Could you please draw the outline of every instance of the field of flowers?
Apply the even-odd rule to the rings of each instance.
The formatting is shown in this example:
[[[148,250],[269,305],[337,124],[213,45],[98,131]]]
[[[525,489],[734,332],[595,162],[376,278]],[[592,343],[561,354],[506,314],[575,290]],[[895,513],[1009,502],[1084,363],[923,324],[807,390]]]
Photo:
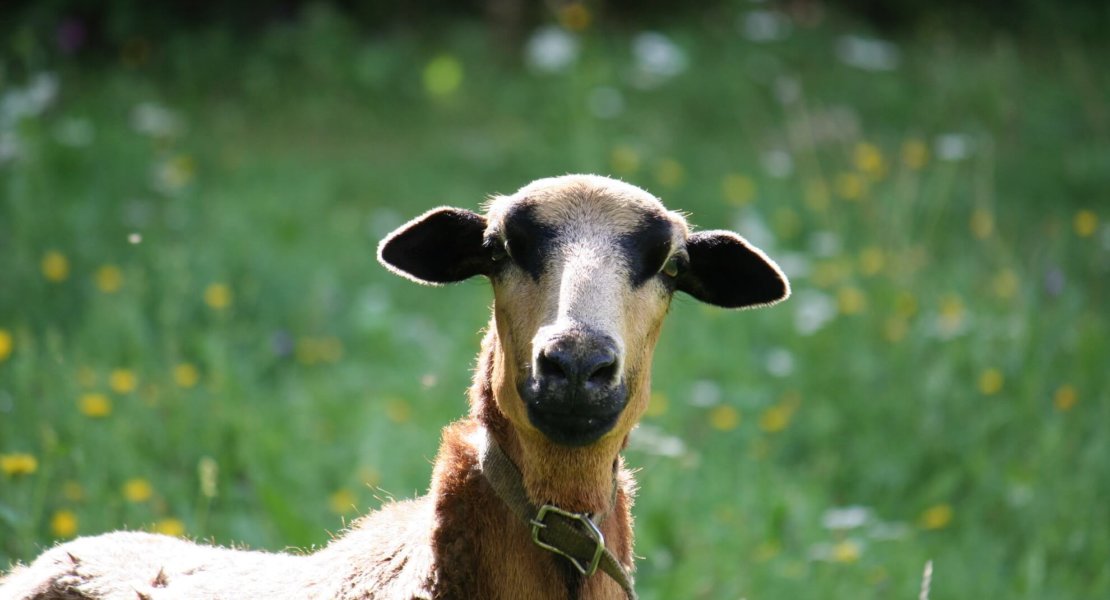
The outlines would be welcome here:
[[[465,412],[465,392],[491,296],[483,281],[432,290],[392,277],[373,260],[376,241],[399,222],[440,203],[474,208],[491,192],[510,192],[538,176],[598,171],[644,186],[703,228],[734,228],[779,260],[796,288],[792,300],[771,310],[731,313],[677,298],[656,355],[653,402],[627,453],[642,486],[637,505],[638,588],[643,598],[915,598],[932,560],[932,599],[1110,597],[1110,284],[1110,88],[1104,52],[1055,37],[1029,41],[992,33],[968,39],[935,33],[884,41],[845,21],[809,22],[758,7],[654,32],[607,27],[574,3],[513,53],[489,41],[480,23],[371,36],[324,7],[247,40],[219,30],[128,43],[115,62],[79,60],[43,42],[6,42],[0,81],[0,570],[59,540],[125,527],[270,549],[318,547],[355,515],[426,489],[441,427]]]

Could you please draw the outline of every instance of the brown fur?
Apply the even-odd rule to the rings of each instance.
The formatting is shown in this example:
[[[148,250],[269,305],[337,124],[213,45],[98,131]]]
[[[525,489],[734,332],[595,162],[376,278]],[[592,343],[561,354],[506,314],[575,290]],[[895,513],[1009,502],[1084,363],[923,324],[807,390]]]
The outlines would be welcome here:
[[[569,176],[535,182],[511,197],[492,199],[488,208],[489,231],[495,231],[508,206],[515,202],[536,203],[540,220],[559,225],[564,236],[542,277],[534,278],[512,271],[495,279],[493,313],[469,395],[470,415],[444,429],[428,496],[392,503],[354,523],[344,534],[314,554],[280,554],[220,548],[148,533],[118,532],[74,540],[47,551],[27,567],[18,567],[0,581],[0,600],[205,599],[406,599],[410,598],[511,600],[618,599],[626,595],[614,580],[601,572],[585,579],[565,560],[533,544],[529,526],[514,515],[493,490],[478,463],[486,444],[498,444],[521,472],[526,495],[536,505],[551,503],[565,510],[603,515],[600,525],[610,552],[630,571],[633,565],[631,505],[635,484],[619,457],[630,432],[648,404],[651,358],[670,299],[670,291],[655,279],[632,289],[621,261],[613,259],[616,237],[634,227],[640,214],[652,211],[675,224],[673,248],[679,248],[689,234],[685,221],[642,190],[613,180],[589,176]],[[554,443],[530,423],[516,385],[531,371],[538,343],[548,331],[582,322],[605,331],[621,344],[620,375],[628,390],[628,401],[614,428],[590,445],[575,448]]]

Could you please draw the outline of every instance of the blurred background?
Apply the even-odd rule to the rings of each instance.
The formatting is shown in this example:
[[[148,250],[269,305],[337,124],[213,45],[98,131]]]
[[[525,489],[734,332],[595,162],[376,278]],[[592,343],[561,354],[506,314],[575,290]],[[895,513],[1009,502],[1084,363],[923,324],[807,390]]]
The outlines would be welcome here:
[[[934,561],[931,598],[1093,598],[1110,596],[1110,368],[1110,10],[1105,2],[880,0],[527,2],[516,0],[246,3],[42,0],[5,2],[0,21],[0,567],[30,559],[55,541],[124,527],[268,549],[319,547],[355,516],[426,490],[441,427],[459,416],[491,295],[482,280],[434,290],[393,278],[373,260],[376,241],[393,227],[437,204],[476,208],[489,193],[509,193],[535,178],[570,172],[605,173],[647,188],[703,228],[734,228],[775,257],[793,280],[794,297],[773,309],[732,314],[677,297],[657,353],[653,401],[626,454],[642,485],[636,508],[638,588],[643,598],[915,598],[926,561]]]

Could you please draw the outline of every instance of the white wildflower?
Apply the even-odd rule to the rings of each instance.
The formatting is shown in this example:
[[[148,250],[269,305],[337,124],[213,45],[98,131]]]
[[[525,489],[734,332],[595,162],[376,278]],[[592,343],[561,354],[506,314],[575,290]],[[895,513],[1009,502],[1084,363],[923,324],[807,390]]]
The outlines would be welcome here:
[[[153,102],[145,102],[137,105],[132,109],[130,119],[132,127],[137,131],[152,137],[163,138],[176,136],[184,130],[184,124],[182,120],[174,111]]]
[[[713,381],[704,379],[695,381],[691,388],[689,398],[689,403],[694,406],[705,407],[713,406],[719,403],[722,397],[722,393],[719,385]]]
[[[635,61],[635,81],[639,87],[646,88],[656,87],[667,80],[684,72],[689,64],[685,51],[664,34],[650,31],[638,34],[634,37],[632,45],[633,56]]]
[[[673,458],[679,457],[686,453],[686,446],[680,438],[667,433],[657,426],[641,423],[630,433],[629,444],[629,450]]]
[[[876,39],[852,35],[848,35],[838,38],[836,45],[836,54],[843,63],[856,68],[869,71],[891,71],[898,67],[900,60],[900,52],[897,46],[890,42]]]
[[[534,32],[525,45],[525,62],[532,68],[540,72],[555,73],[565,71],[576,62],[580,51],[578,38],[573,34],[557,26],[549,25],[538,29]]]
[[[784,377],[788,376],[794,372],[795,364],[794,356],[789,350],[779,347],[771,350],[766,357],[766,368],[769,373],[776,377]]]
[[[757,9],[748,12],[741,17],[739,27],[745,38],[754,42],[769,42],[785,39],[789,35],[791,28],[791,23],[785,16],[777,12],[769,10]]]
[[[793,158],[786,150],[776,149],[764,153],[761,157],[761,162],[764,169],[770,176],[777,178],[785,178],[792,174],[794,169]]]
[[[791,303],[795,307],[794,322],[796,331],[801,335],[812,335],[821,329],[837,315],[837,304],[835,300],[826,294],[812,290],[806,290],[796,294]]]
[[[826,529],[837,530],[848,530],[861,527],[871,521],[873,514],[871,509],[863,506],[855,505],[850,506],[829,508],[822,514],[822,524]]]
[[[934,153],[940,161],[958,161],[967,158],[971,153],[973,147],[973,143],[971,139],[967,134],[961,133],[947,133],[937,136],[934,142]]]

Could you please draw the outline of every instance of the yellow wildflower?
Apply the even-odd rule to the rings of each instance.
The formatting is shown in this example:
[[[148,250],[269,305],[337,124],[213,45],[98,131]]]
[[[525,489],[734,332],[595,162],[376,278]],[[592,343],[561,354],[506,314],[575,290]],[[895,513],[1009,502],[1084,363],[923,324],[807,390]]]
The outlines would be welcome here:
[[[68,538],[73,536],[77,532],[78,526],[78,520],[76,514],[69,510],[63,509],[55,512],[51,519],[50,527],[54,536],[61,538]]]
[[[640,163],[640,158],[637,152],[633,149],[627,146],[617,146],[611,151],[610,160],[611,166],[616,173],[623,175],[629,175],[634,173],[639,169]]]
[[[881,566],[873,569],[868,575],[868,580],[871,585],[878,586],[889,580],[889,573]]]
[[[154,532],[170,536],[180,537],[185,534],[185,526],[183,522],[175,518],[165,518],[155,523],[154,528]]]
[[[1055,408],[1061,412],[1065,412],[1071,410],[1077,402],[1078,397],[1077,392],[1073,386],[1065,384],[1059,387],[1054,394],[1053,401]]]
[[[138,384],[138,379],[134,371],[127,369],[114,369],[109,376],[109,387],[115,392],[121,394],[126,394],[135,390]]]
[[[318,351],[321,360],[328,363],[335,363],[342,359],[344,351],[342,341],[336,337],[332,336],[328,336],[317,339]]]
[[[667,412],[669,401],[666,395],[660,392],[653,392],[649,399],[649,403],[645,411],[645,415],[651,417],[661,416]]]
[[[1011,299],[1016,293],[1019,286],[1019,281],[1015,272],[1011,269],[1006,269],[1002,270],[991,279],[991,287],[995,295],[1001,299]]]
[[[886,173],[886,165],[882,154],[878,147],[873,144],[864,142],[857,144],[854,151],[853,158],[853,162],[857,170],[872,179],[879,179]]]
[[[762,412],[759,422],[760,429],[768,433],[775,433],[783,430],[789,425],[794,411],[794,407],[782,404],[777,404],[766,409]]]
[[[11,453],[9,454],[0,454],[0,471],[7,475],[12,476],[29,475],[34,473],[38,467],[38,461],[33,455],[26,453]]]
[[[765,540],[756,547],[754,554],[755,561],[761,563],[766,562],[775,558],[781,554],[782,550],[781,544],[776,541],[770,540]]]
[[[1076,233],[1079,237],[1090,237],[1096,231],[1098,224],[1098,217],[1092,210],[1081,210],[1075,216],[1073,225]]]
[[[394,398],[389,401],[385,407],[385,411],[387,418],[396,423],[403,423],[410,420],[412,411],[408,403],[402,399]]]
[[[920,516],[919,521],[922,527],[926,529],[933,530],[941,529],[947,527],[950,523],[953,517],[953,509],[949,504],[943,503],[928,507]]]
[[[979,239],[984,239],[990,236],[994,230],[994,216],[989,210],[982,208],[976,208],[972,213],[969,222],[969,226],[973,235]]]
[[[909,328],[909,323],[905,318],[896,315],[887,318],[885,322],[883,331],[885,339],[891,343],[897,343],[904,339],[908,332]]]
[[[142,37],[132,37],[125,41],[120,51],[120,58],[122,63],[129,68],[136,68],[141,66],[147,62],[150,56],[151,50],[151,43]]]
[[[71,480],[64,483],[62,487],[62,496],[67,500],[74,502],[79,502],[83,500],[85,496],[85,491],[83,487],[79,482]]]
[[[360,479],[366,487],[375,487],[381,483],[381,475],[378,470],[371,466],[363,466],[358,471]]]
[[[722,190],[726,201],[730,204],[737,206],[742,206],[750,203],[755,199],[756,193],[756,186],[753,179],[743,174],[729,174],[724,177],[722,183]]]
[[[862,250],[859,257],[860,272],[864,275],[871,276],[878,274],[882,269],[885,264],[885,256],[881,248],[875,246],[871,246]]]
[[[79,399],[78,405],[81,413],[90,418],[99,418],[107,416],[112,412],[112,405],[110,399],[105,395],[101,393],[85,393]]]
[[[928,146],[920,140],[915,139],[911,139],[904,142],[901,149],[901,156],[903,164],[913,170],[919,170],[927,164],[929,156]]]
[[[662,160],[657,164],[655,172],[655,177],[659,184],[666,188],[673,188],[678,186],[685,180],[685,168],[677,161],[671,158],[667,158]]]
[[[8,359],[12,352],[13,346],[13,337],[9,331],[5,329],[0,329],[0,362],[3,362]]]
[[[68,277],[70,267],[68,259],[58,251],[51,250],[44,255],[41,262],[41,270],[43,275],[48,281],[56,283],[63,281]]]
[[[348,514],[355,511],[357,499],[350,490],[344,488],[338,490],[329,496],[329,507],[333,513],[340,515]]]
[[[904,291],[899,293],[898,297],[896,298],[895,305],[898,315],[907,318],[914,316],[918,310],[918,303],[916,297],[910,291]]]
[[[851,540],[843,540],[834,545],[831,552],[831,558],[834,562],[843,563],[854,563],[858,561],[862,553],[862,548],[858,542]]]
[[[173,379],[177,386],[187,389],[195,386],[199,379],[199,373],[195,366],[189,363],[180,363],[173,368]]]
[[[807,207],[814,212],[819,213],[823,213],[828,209],[829,203],[829,193],[825,182],[821,180],[812,180],[807,183],[805,187],[804,199]]]
[[[842,258],[825,260],[816,264],[811,279],[817,287],[826,288],[841,282],[848,278],[852,275],[852,266],[851,261]]]
[[[98,288],[102,292],[108,294],[112,294],[118,291],[122,287],[123,279],[123,275],[121,269],[114,265],[109,264],[100,267],[95,274],[95,281]]]
[[[997,369],[993,368],[989,368],[982,372],[978,381],[978,390],[984,395],[993,395],[999,392],[1003,388],[1004,378],[1001,372]]]
[[[729,431],[734,429],[739,425],[740,419],[740,412],[735,408],[728,405],[720,405],[711,410],[709,416],[710,425],[714,428],[721,431]]]
[[[459,60],[449,55],[440,55],[430,61],[423,70],[423,80],[425,89],[430,95],[443,97],[454,93],[461,85],[464,74],[463,67]]]
[[[323,362],[337,362],[342,356],[343,349],[341,341],[333,337],[325,337],[319,338],[307,337],[297,341],[295,349],[295,355],[299,363],[307,365],[312,365]]]
[[[205,456],[198,461],[198,476],[202,496],[210,499],[215,498],[218,494],[218,480],[219,466],[217,462],[213,457]]]
[[[802,226],[801,220],[797,212],[788,207],[780,207],[775,212],[773,220],[775,230],[779,237],[785,239],[795,238],[801,230]]]
[[[866,306],[866,296],[859,288],[852,286],[844,286],[839,289],[837,295],[838,308],[842,314],[849,315],[857,314],[863,311]]]
[[[778,403],[764,410],[760,418],[759,425],[760,429],[768,433],[773,433],[778,432],[786,428],[791,421],[794,414],[801,402],[801,395],[795,390],[791,390],[784,393]]]
[[[843,199],[851,201],[856,201],[862,198],[866,190],[865,181],[858,173],[841,173],[836,177],[834,186],[837,194]]]
[[[215,310],[223,310],[229,307],[232,302],[232,294],[230,289],[226,284],[220,283],[212,283],[206,289],[204,293],[204,302],[211,308]]]
[[[153,494],[153,490],[150,484],[146,479],[140,478],[133,478],[126,481],[121,489],[124,497],[128,502],[139,503],[149,500]]]
[[[161,183],[169,190],[178,190],[184,187],[193,179],[195,172],[195,163],[191,156],[185,155],[177,155],[163,164],[158,172],[158,176]]]
[[[947,294],[941,300],[939,315],[939,327],[943,333],[950,334],[958,331],[965,319],[965,308],[961,298],[955,294]]]
[[[573,2],[563,6],[558,12],[558,19],[561,25],[565,28],[572,31],[581,31],[587,28],[592,20],[592,16],[586,6],[578,2]]]

